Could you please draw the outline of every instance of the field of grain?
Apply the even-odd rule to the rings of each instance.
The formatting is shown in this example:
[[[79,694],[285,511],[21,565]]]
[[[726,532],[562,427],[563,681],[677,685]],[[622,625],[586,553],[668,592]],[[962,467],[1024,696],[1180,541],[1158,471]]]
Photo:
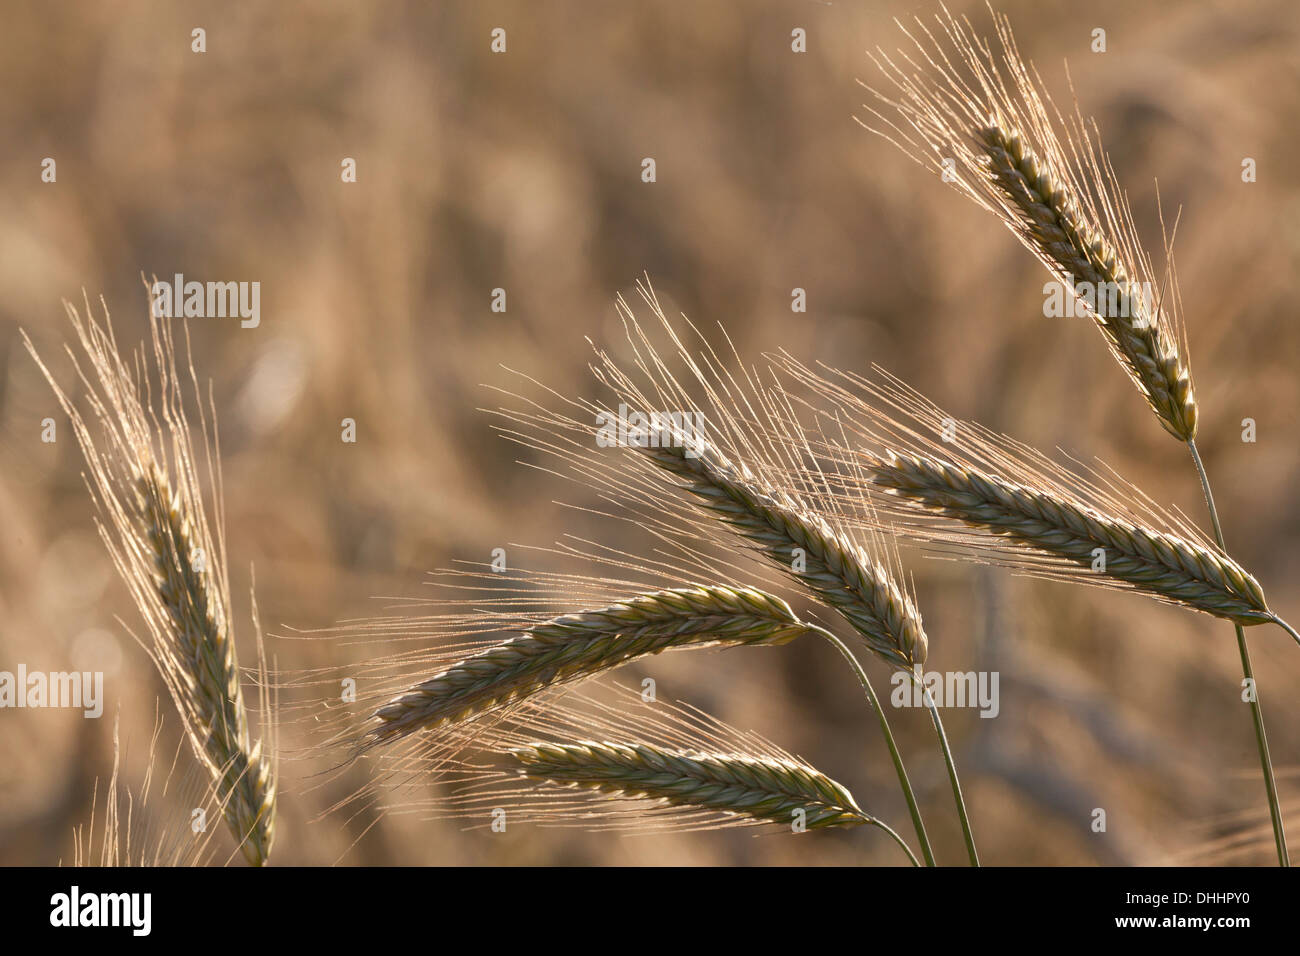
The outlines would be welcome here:
[[[499,436],[488,413],[528,375],[571,397],[594,394],[592,343],[632,362],[616,300],[647,276],[670,319],[685,314],[721,349],[719,322],[746,363],[772,352],[865,374],[877,363],[947,409],[1064,459],[1096,457],[1210,535],[1195,471],[1086,319],[1044,317],[1044,271],[1001,224],[858,123],[879,74],[867,51],[904,43],[892,17],[934,17],[937,3],[533,3],[496,1],[416,5],[30,4],[9,11],[0,41],[0,308],[0,670],[103,671],[104,716],[54,709],[0,709],[0,864],[72,861],[75,833],[113,770],[113,724],[118,719],[124,787],[143,781],[156,713],[163,716],[159,762],[170,765],[182,735],[168,687],[140,644],[149,634],[98,536],[73,430],[20,336],[24,329],[56,379],[78,399],[63,299],[98,317],[101,294],[124,352],[149,339],[148,298],[140,276],[260,283],[260,320],[191,318],[189,355],[219,417],[232,616],[242,665],[256,665],[250,568],[270,660],[295,676],[407,647],[388,634],[362,647],[298,633],[380,614],[430,594],[427,571],[545,548],[566,534],[625,551],[644,548],[645,536],[556,502],[600,508],[597,492],[539,468],[545,456]],[[1095,116],[1148,250],[1162,251],[1157,199],[1176,235],[1183,318],[1199,404],[1197,443],[1212,477],[1229,553],[1257,578],[1277,614],[1300,618],[1300,385],[1293,294],[1299,263],[1300,8],[1283,0],[1153,4],[999,3],[1058,105],[1073,107]],[[1000,673],[999,716],[959,708],[943,714],[984,864],[1275,863],[1275,857],[1236,644],[1228,623],[1127,593],[1026,578],[1001,568],[932,559],[901,545],[936,667]],[[590,828],[465,829],[465,819],[381,813],[363,804],[324,814],[369,783],[362,766],[322,775],[332,762],[311,751],[310,690],[300,681],[285,691],[274,864],[901,863],[898,849],[871,828],[800,834],[738,830],[626,835]],[[906,836],[907,809],[852,672],[825,642],[799,640],[776,648],[676,653],[630,664],[626,673],[810,762]],[[1279,627],[1248,628],[1283,805],[1300,834],[1300,651]],[[945,767],[924,709],[898,708],[889,714],[941,862],[965,861]],[[154,789],[148,812],[183,831],[193,793]],[[560,553],[532,552],[541,571],[577,573]],[[950,5],[984,31],[991,21],[982,2]],[[871,662],[883,698],[889,669]],[[215,862],[232,857],[217,834]]]

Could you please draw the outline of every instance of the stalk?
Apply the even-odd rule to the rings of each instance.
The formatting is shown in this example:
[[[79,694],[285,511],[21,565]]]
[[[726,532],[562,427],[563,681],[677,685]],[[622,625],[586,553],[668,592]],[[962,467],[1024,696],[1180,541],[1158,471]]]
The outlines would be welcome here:
[[[1272,620],[1285,630],[1299,645],[1300,643],[1300,633],[1280,617],[1273,615]]]
[[[946,734],[936,704],[921,680],[914,675],[913,678],[921,688],[926,705],[928,707],[944,758],[951,785],[967,851],[971,866],[980,867],[978,855],[975,845],[959,779]]]
[[[913,790],[889,724],[871,683],[860,662],[845,644],[831,632],[819,627],[815,630],[840,652],[852,668],[869,701],[871,707],[878,717],[882,733],[889,749],[896,772],[927,866],[934,867],[936,863]],[[893,835],[906,850],[906,845],[897,835]],[[909,855],[916,862],[909,849]]]
[[[1254,678],[1252,665],[1243,627],[1234,621],[1234,625],[1244,677],[1254,689],[1250,703],[1256,739],[1266,790],[1275,842],[1280,866],[1290,867],[1289,857],[1278,795],[1259,697],[1258,686]],[[1208,477],[1194,440],[1189,438],[1187,444],[1198,475],[1211,520],[1217,544],[1226,552],[1226,548]],[[1291,629],[1275,617],[1285,629]]]
[[[873,825],[886,832],[900,847],[908,857],[914,867],[919,867],[920,863],[911,849],[898,833],[882,821],[874,821]]]

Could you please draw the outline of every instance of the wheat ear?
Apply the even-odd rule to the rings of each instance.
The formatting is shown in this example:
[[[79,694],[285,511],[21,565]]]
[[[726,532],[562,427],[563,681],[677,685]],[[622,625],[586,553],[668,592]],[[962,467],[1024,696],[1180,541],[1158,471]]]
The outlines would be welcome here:
[[[656,463],[684,480],[684,486],[711,511],[759,548],[767,557],[802,581],[806,586],[835,609],[856,629],[872,652],[894,666],[913,673],[926,660],[927,640],[919,612],[911,599],[863,548],[835,531],[824,517],[806,508],[782,501],[779,493],[770,493],[757,486],[742,466],[733,465],[714,446],[696,435],[686,438],[664,434],[656,447],[643,449]],[[804,552],[803,570],[796,570],[795,548]]]
[[[1119,254],[1100,232],[1088,224],[1067,184],[1039,159],[1019,131],[996,123],[973,132],[988,152],[991,176],[1023,217],[1021,226],[1032,243],[1070,279],[1072,291],[1081,292],[1097,325],[1111,348],[1167,431],[1184,442],[1194,439],[1197,428],[1197,406],[1190,372],[1182,359],[1177,340],[1170,335],[1158,312],[1144,298],[1141,289],[1129,276]],[[1107,295],[1107,288],[1116,290],[1114,296]]]
[[[1041,79],[1021,60],[1007,17],[993,14],[1000,51],[976,35],[968,20],[955,18],[944,9],[935,31],[917,19],[918,37],[904,31],[915,47],[901,54],[901,66],[880,50],[873,58],[893,90],[873,92],[890,114],[869,109],[883,128],[869,127],[997,216],[1025,246],[1080,299],[1119,361],[1168,432],[1187,442],[1196,435],[1197,407],[1181,323],[1175,273],[1168,244],[1169,269],[1165,282],[1157,282],[1150,256],[1144,250],[1128,204],[1093,123],[1076,110],[1067,122],[1042,88]]]
[[[170,622],[175,656],[166,663],[173,671],[172,679],[184,690],[191,717],[213,773],[219,775],[215,789],[233,833],[242,838],[241,849],[249,863],[260,866],[268,859],[273,839],[275,785],[270,768],[261,753],[261,742],[250,739],[241,687],[241,675],[224,608],[212,591],[203,572],[196,568],[195,557],[205,553],[194,533],[193,519],[181,496],[171,493],[166,478],[154,467],[137,483],[138,514],[154,556],[155,585]]]
[[[668,650],[693,647],[783,644],[811,631],[781,599],[754,589],[712,584],[647,593],[603,608],[567,614],[529,628],[527,632],[463,660],[409,690],[374,712],[378,723],[368,731],[373,741],[391,741],[414,732],[464,720],[562,683],[583,679],[642,657]]]
[[[274,836],[276,784],[271,755],[250,737],[230,619],[224,540],[220,527],[220,479],[212,447],[204,442],[218,516],[216,536],[209,527],[199,483],[198,464],[184,407],[171,331],[151,315],[154,367],[159,385],[159,408],[147,406],[141,398],[146,361],[138,355],[139,381],[121,357],[109,324],[102,327],[89,317],[84,323],[70,304],[66,307],[80,344],[90,362],[93,378],[78,370],[104,439],[100,449],[82,417],[24,335],[27,348],[42,370],[68,416],[88,466],[88,484],[102,520],[96,521],[112,560],[146,622],[152,640],[145,644],[182,716],[195,755],[209,772],[219,805],[245,859],[254,866],[267,862]],[[271,716],[265,680],[261,682],[263,717]],[[198,387],[192,363],[188,369],[197,395]]]
[[[659,800],[668,805],[720,811],[757,820],[789,824],[801,815],[807,829],[880,824],[877,820],[860,809],[846,788],[805,763],[746,755],[669,749],[644,743],[583,741],[572,743],[538,742],[507,751],[521,764],[523,776],[562,786],[589,789],[621,796]]]
[[[1047,490],[1027,487],[984,472],[919,455],[890,452],[883,456],[866,456],[865,468],[872,480],[896,496],[916,506],[1080,565],[1164,600],[1247,625],[1274,621],[1257,580],[1230,558],[1197,543],[1112,516]]]
[[[790,826],[792,830],[868,825],[879,828],[897,842],[914,866],[920,863],[898,834],[872,813],[862,810],[846,788],[751,729],[738,729],[694,707],[662,698],[647,701],[640,687],[610,684],[596,678],[563,695],[528,699],[489,726],[467,733],[453,761],[438,761],[433,771],[444,785],[434,796],[401,806],[402,812],[423,811],[432,818],[483,821],[504,814],[511,822],[552,827],[580,827],[586,830],[654,834],[752,826]]]

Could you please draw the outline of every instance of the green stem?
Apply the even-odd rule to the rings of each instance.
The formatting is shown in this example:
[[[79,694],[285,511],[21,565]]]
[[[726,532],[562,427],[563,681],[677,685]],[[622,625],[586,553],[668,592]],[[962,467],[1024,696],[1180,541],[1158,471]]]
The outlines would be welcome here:
[[[905,767],[883,710],[868,677],[857,658],[838,637],[826,629],[813,626],[814,630],[836,647],[853,669],[877,717],[891,756],[927,866],[935,866],[935,859]]]
[[[1300,645],[1300,634],[1294,628],[1281,618],[1274,614],[1270,618],[1286,631]]]
[[[1265,783],[1279,863],[1283,867],[1290,866],[1280,806],[1259,698],[1258,686],[1254,678],[1250,656],[1242,625],[1234,623],[1244,679],[1248,682],[1253,691],[1250,702],[1258,750]],[[1218,546],[1226,551],[1224,540],[1208,477],[1194,440],[1188,440],[1188,446],[1199,477]]]
[[[907,844],[898,833],[882,821],[875,820],[871,825],[878,827],[890,835],[906,854],[914,867],[919,867],[920,864],[915,855]]]
[[[940,743],[950,781],[968,855],[972,867],[979,867],[980,865],[957,772],[948,741],[936,704],[920,678],[913,673],[913,679],[921,688],[926,705],[929,709],[932,721]]]

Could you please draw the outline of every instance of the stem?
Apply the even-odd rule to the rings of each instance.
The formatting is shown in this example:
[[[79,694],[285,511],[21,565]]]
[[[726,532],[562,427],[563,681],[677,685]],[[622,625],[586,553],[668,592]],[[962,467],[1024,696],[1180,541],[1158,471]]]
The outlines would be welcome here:
[[[919,867],[920,864],[916,857],[904,840],[900,837],[898,833],[882,821],[876,820],[871,825],[875,826],[881,829],[891,836],[903,850],[906,854],[914,867]]]
[[[881,729],[891,755],[899,782],[908,806],[926,864],[931,867],[936,865],[933,853],[910,782],[886,717],[868,677],[857,658],[839,638],[824,628],[813,626],[814,630],[838,649],[853,669],[874,711],[878,717]]]
[[[1258,686],[1255,680],[1243,627],[1239,624],[1234,623],[1244,679],[1248,681],[1254,692],[1250,703],[1258,750],[1265,783],[1276,847],[1280,866],[1288,868],[1290,864],[1280,806],[1259,698]],[[1218,546],[1226,551],[1224,540],[1208,477],[1194,440],[1189,439],[1187,443],[1200,480]],[[1282,624],[1284,628],[1290,630],[1289,626]]]
[[[938,737],[950,780],[957,810],[963,831],[963,835],[971,865],[976,868],[980,865],[955,764],[952,757],[949,743],[936,705],[928,690],[917,676],[912,676],[922,691],[925,702],[930,711],[932,721]]]
[[[1271,616],[1272,620],[1290,634],[1297,643],[1300,643],[1300,634],[1290,625],[1275,614]]]

